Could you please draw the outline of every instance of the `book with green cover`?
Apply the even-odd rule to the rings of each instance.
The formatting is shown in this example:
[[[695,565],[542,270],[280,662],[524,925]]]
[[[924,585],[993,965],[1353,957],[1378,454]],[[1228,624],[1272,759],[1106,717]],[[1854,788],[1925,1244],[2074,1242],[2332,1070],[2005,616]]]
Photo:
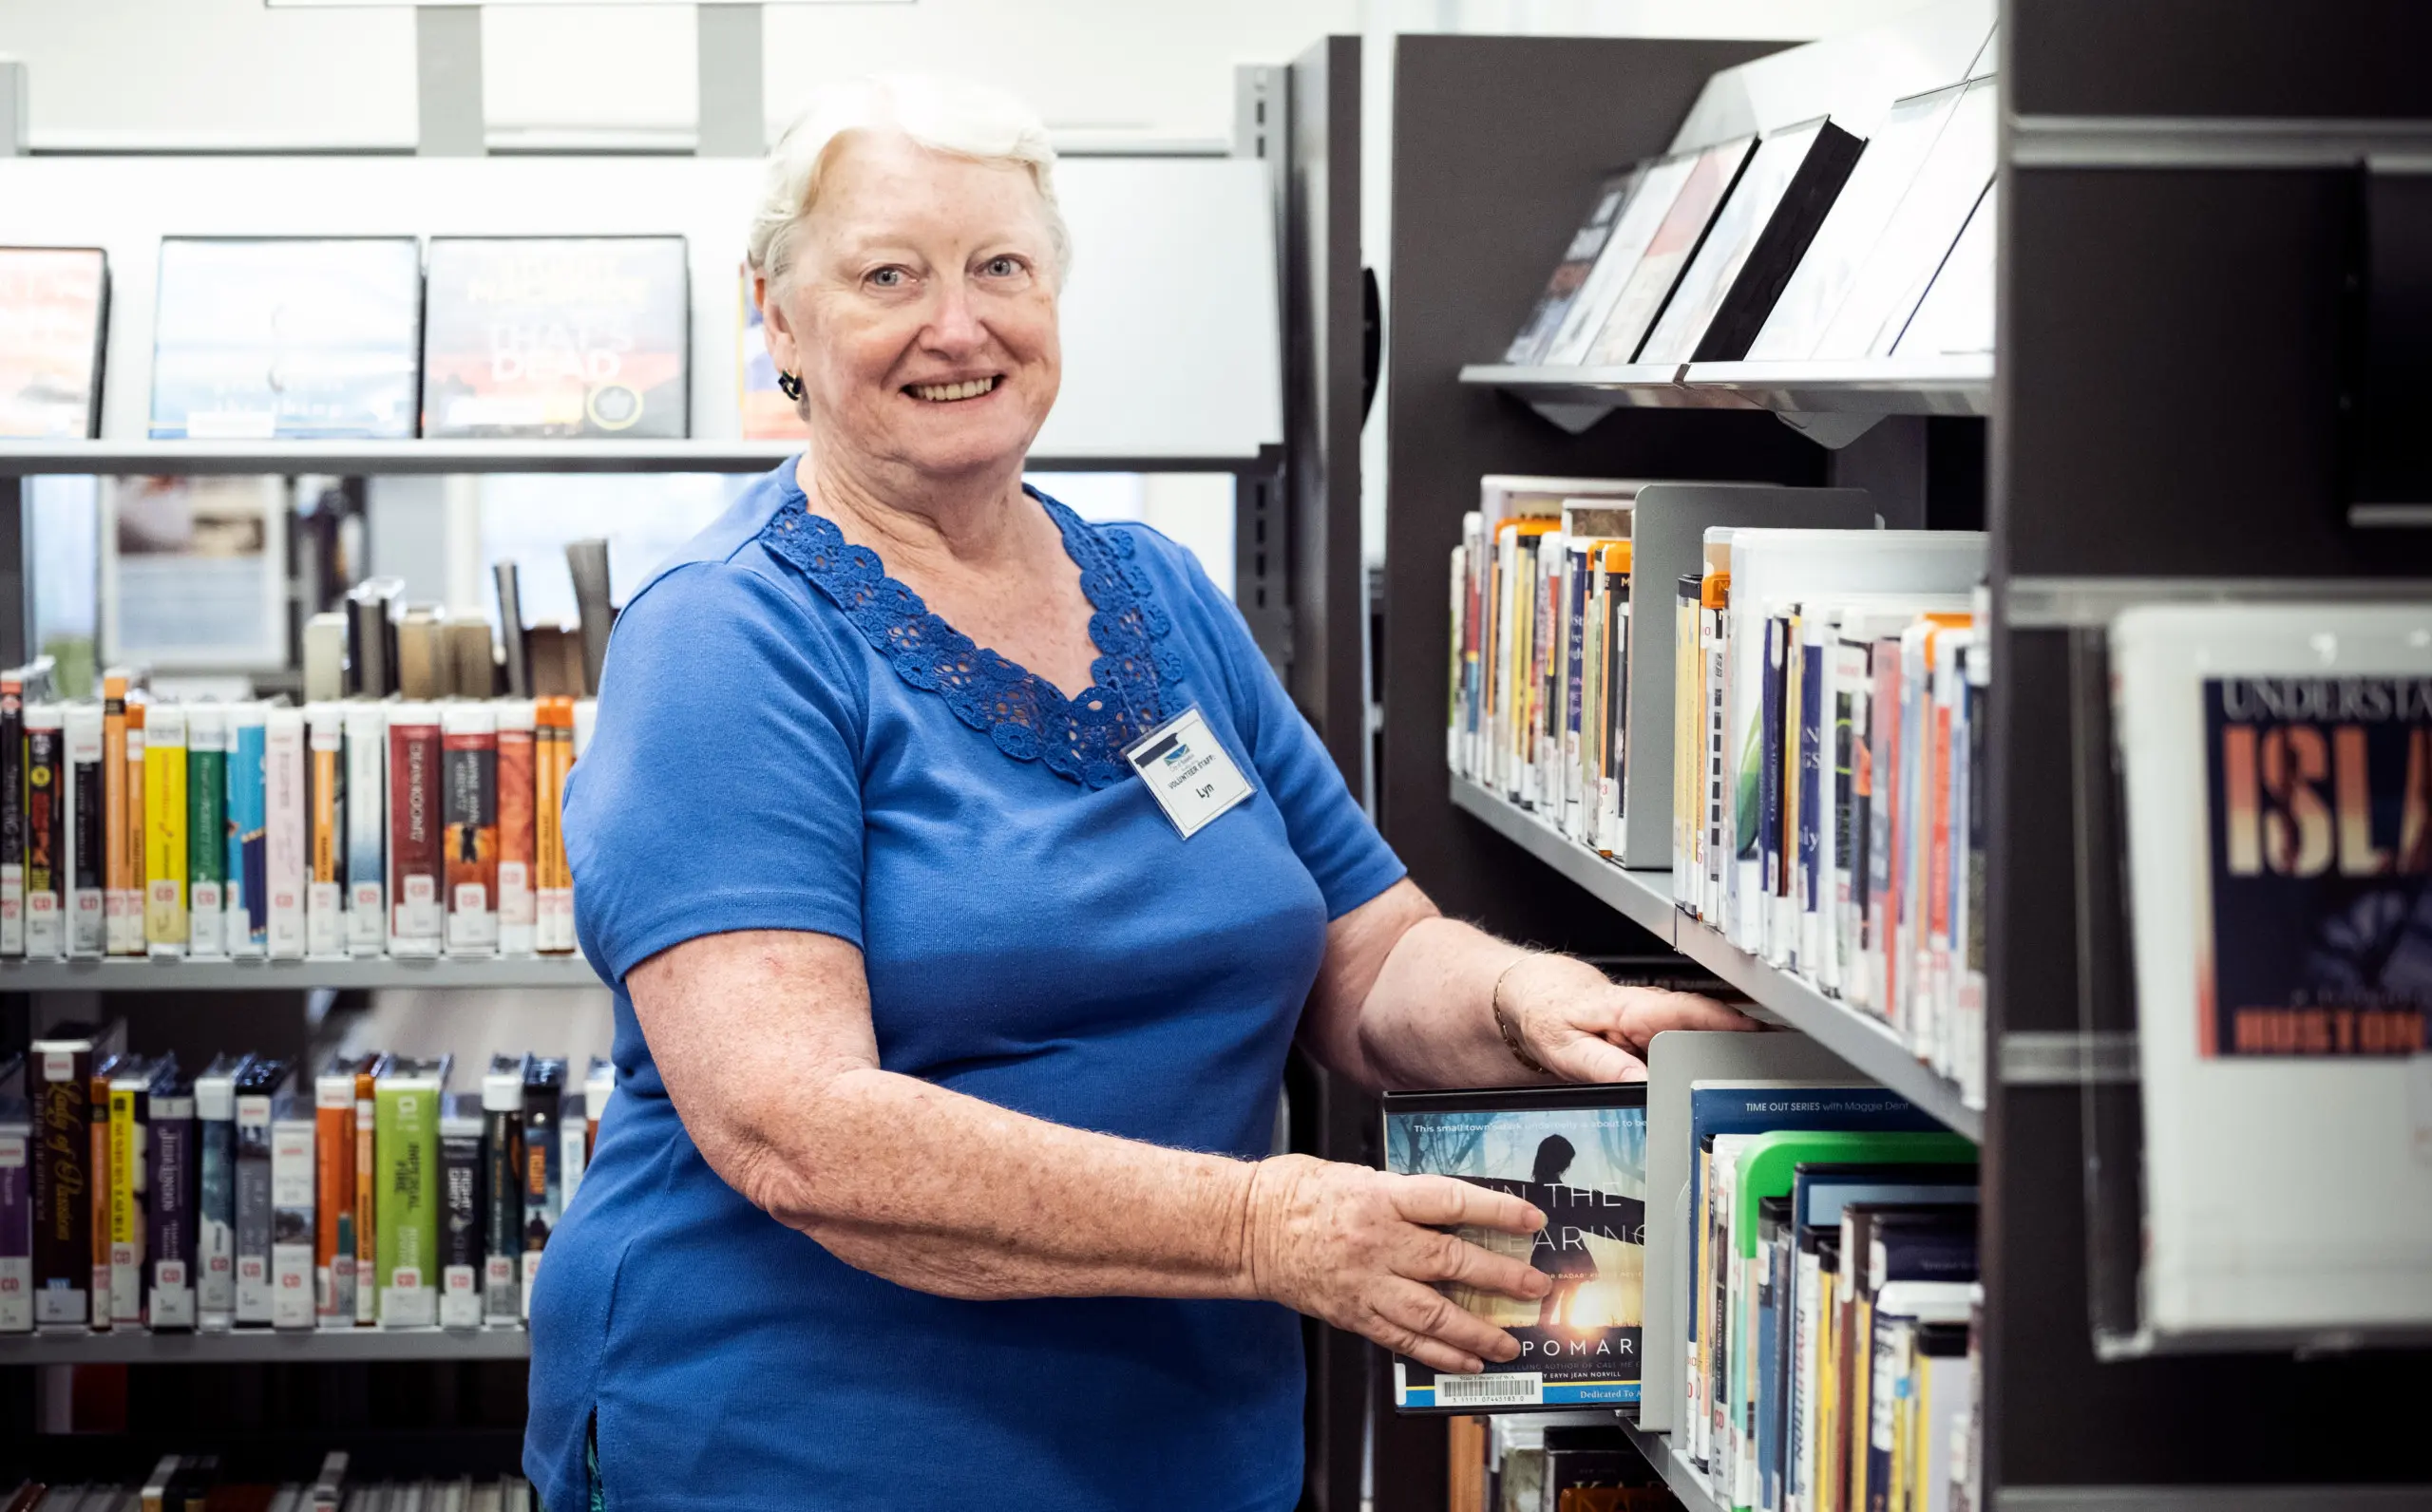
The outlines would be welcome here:
[[[381,1327],[436,1327],[440,1242],[445,1220],[441,1182],[440,1118],[449,1059],[398,1060],[374,1084],[376,1276],[379,1289],[378,1320]]]

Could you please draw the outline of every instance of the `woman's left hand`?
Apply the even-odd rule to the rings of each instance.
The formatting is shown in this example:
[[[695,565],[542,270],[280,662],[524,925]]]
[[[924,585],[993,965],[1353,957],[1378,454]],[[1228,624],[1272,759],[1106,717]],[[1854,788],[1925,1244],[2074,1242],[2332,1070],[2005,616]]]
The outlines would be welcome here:
[[[1588,962],[1554,954],[1536,954],[1514,964],[1501,979],[1499,1006],[1529,1056],[1563,1081],[1592,1083],[1642,1081],[1647,1076],[1644,1056],[1649,1041],[1659,1032],[1677,1030],[1748,1030],[1758,1027],[1750,1019],[1712,999],[1691,993],[1613,984]]]

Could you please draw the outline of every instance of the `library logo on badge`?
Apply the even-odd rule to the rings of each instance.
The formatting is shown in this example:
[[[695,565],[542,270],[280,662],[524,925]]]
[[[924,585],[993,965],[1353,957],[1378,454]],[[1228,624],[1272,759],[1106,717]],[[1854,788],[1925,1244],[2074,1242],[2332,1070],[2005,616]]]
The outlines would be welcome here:
[[[1208,730],[1203,713],[1194,706],[1143,736],[1123,753],[1142,779],[1161,809],[1185,841],[1251,795],[1253,789],[1226,749]]]

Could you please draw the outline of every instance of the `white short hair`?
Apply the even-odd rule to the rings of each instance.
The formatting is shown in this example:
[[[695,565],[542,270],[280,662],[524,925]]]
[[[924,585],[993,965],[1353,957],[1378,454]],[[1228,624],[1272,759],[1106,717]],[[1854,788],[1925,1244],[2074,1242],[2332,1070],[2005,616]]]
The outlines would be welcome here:
[[[1017,164],[1028,172],[1040,196],[1054,253],[1058,283],[1069,271],[1073,251],[1053,186],[1054,154],[1042,121],[1014,95],[993,87],[960,80],[916,74],[869,75],[826,90],[786,130],[768,159],[763,193],[751,222],[747,253],[750,267],[774,284],[782,284],[791,270],[796,232],[816,207],[822,179],[839,137],[853,131],[899,132],[927,149],[990,163]]]

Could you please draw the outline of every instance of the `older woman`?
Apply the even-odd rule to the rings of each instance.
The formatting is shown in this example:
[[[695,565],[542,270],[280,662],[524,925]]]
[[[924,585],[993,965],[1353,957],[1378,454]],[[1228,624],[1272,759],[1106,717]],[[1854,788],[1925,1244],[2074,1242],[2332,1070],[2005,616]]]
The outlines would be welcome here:
[[[776,151],[750,250],[772,353],[815,438],[633,596],[617,629],[597,736],[576,775],[566,815],[584,951],[617,991],[618,1098],[535,1289],[528,1467],[551,1507],[1111,1509],[1180,1498],[1204,1508],[1287,1508],[1298,1497],[1302,1436],[1298,1310],[1451,1370],[1515,1354],[1511,1337],[1447,1303],[1431,1283],[1453,1279],[1535,1299],[1547,1277],[1435,1226],[1538,1227],[1525,1200],[1467,1184],[1266,1154],[1282,1060],[1295,1035],[1325,1063],[1373,1087],[1632,1078],[1656,1030],[1738,1021],[1705,1001],[1614,987],[1583,962],[1524,952],[1437,916],[1364,818],[1227,603],[1186,552],[1143,527],[1092,525],[1020,482],[1026,449],[1058,393],[1057,301],[1069,258],[1041,127],[995,93],[900,79],[849,89],[792,129]],[[1155,734],[1143,776],[1126,755]]]

